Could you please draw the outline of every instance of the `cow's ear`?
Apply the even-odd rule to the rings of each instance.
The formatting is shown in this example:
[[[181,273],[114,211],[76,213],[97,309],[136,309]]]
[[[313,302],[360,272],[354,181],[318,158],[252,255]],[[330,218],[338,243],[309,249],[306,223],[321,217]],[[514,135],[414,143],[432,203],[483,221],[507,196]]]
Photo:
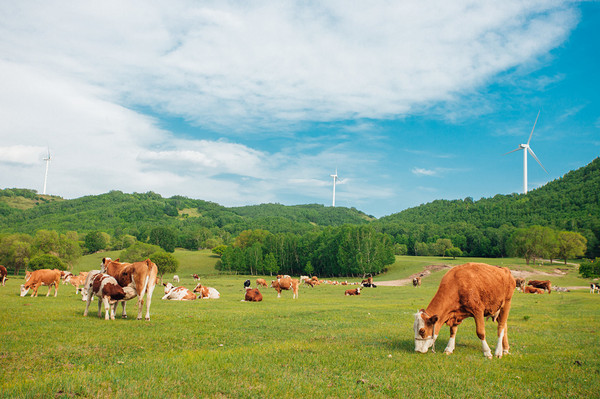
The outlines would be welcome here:
[[[438,317],[437,315],[433,315],[429,320],[428,323],[433,325],[434,324],[438,321]]]
[[[162,283],[164,284],[162,285],[166,287],[166,283]]]

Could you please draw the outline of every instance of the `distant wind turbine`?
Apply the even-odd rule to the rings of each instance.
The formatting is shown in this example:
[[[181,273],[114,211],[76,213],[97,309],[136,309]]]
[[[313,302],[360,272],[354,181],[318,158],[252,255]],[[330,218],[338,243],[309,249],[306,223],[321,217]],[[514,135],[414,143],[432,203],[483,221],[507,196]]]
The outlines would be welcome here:
[[[520,144],[518,148],[507,153],[503,155],[506,155],[516,151],[523,150],[523,192],[525,195],[528,191],[527,172],[527,153],[529,152],[542,168],[546,173],[548,173],[533,151],[529,145],[531,138],[539,117],[540,112],[539,110],[531,132],[528,140],[526,144]]]
[[[47,180],[49,164],[51,160],[51,157],[50,152],[48,147],[47,157],[43,159],[46,163],[45,174],[44,181],[43,192],[44,196],[46,194]]]
[[[335,207],[335,195],[336,183],[339,179],[340,181],[342,180],[338,178],[337,171],[337,167],[335,173],[336,174],[330,175],[333,179],[333,195],[332,206]]]

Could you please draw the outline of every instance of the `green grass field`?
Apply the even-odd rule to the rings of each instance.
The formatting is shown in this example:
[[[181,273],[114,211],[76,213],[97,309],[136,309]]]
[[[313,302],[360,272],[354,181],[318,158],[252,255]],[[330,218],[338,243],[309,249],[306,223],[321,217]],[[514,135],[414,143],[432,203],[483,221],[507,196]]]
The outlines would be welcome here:
[[[287,291],[278,299],[273,289],[261,289],[265,299],[260,303],[239,302],[243,297],[242,283],[248,276],[221,276],[214,269],[215,258],[208,252],[176,251],[181,263],[178,273],[182,285],[193,288],[192,273],[200,274],[204,283],[221,291],[221,299],[184,302],[162,301],[162,286],[154,292],[150,322],[135,320],[135,299],[128,304],[129,319],[105,320],[96,316],[97,302],[93,301],[90,316],[82,317],[85,306],[72,287],[60,284],[58,297],[45,297],[46,287],[39,288],[40,298],[19,297],[20,279],[11,278],[0,290],[0,398],[119,398],[123,397],[172,398],[347,398],[462,397],[466,398],[581,397],[598,397],[600,382],[600,295],[591,295],[587,289],[548,295],[527,295],[515,292],[508,324],[511,355],[491,360],[483,357],[472,319],[465,320],[459,329],[455,353],[449,357],[441,353],[448,339],[448,328],[444,327],[436,345],[437,353],[418,354],[414,352],[412,324],[416,310],[427,305],[445,271],[436,272],[423,280],[423,286],[365,288],[360,297],[344,297],[345,286],[302,287],[297,301]],[[375,277],[380,281],[404,278],[431,263],[460,264],[466,260],[400,257],[387,275]],[[119,257],[117,252],[85,256],[74,271],[96,269],[103,256]],[[550,279],[559,286],[587,285],[570,270],[565,276]],[[496,324],[489,321],[487,325],[488,342],[494,350]],[[513,268],[525,268],[524,261],[504,259]],[[543,271],[552,271],[561,264],[530,268]]]

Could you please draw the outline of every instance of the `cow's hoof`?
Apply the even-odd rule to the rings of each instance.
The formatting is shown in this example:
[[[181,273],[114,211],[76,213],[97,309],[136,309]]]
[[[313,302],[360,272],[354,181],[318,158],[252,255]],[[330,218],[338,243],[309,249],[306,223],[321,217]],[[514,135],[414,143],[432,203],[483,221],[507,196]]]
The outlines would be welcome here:
[[[123,315],[122,318],[123,319],[127,319],[127,315]]]
[[[450,351],[444,351],[443,353],[447,355],[450,355],[454,352]]]
[[[510,354],[509,350],[503,350],[503,354],[505,355],[509,355]]]

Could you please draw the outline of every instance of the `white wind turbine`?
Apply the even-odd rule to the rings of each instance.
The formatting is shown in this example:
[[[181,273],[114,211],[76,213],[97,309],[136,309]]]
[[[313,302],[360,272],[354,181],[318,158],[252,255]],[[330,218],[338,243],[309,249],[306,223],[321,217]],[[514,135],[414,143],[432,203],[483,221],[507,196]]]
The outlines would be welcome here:
[[[527,153],[529,152],[542,168],[546,173],[548,173],[535,154],[529,145],[534,130],[539,116],[540,112],[539,110],[531,132],[528,140],[526,144],[520,144],[518,148],[507,153],[503,155],[506,155],[516,151],[523,150],[523,192],[525,195],[528,191],[527,172]]]
[[[337,180],[341,180],[340,181],[342,180],[338,178],[337,171],[337,167],[335,173],[336,174],[330,175],[333,179],[333,195],[332,206],[335,207],[335,194],[336,184]]]
[[[51,160],[51,157],[50,152],[48,147],[47,157],[43,159],[46,163],[45,173],[43,191],[44,196],[46,193],[47,180],[49,164]]]

